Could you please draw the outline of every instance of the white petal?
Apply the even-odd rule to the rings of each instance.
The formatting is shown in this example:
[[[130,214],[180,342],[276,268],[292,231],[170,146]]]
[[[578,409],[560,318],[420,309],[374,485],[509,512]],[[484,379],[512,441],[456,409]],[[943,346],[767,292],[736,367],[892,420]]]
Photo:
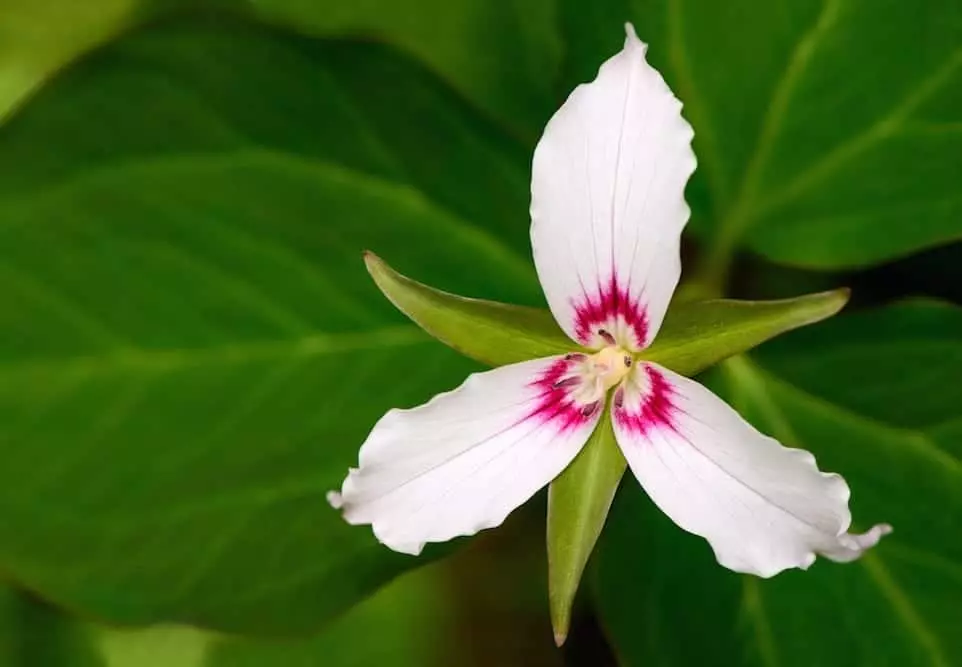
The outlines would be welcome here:
[[[629,465],[655,504],[683,529],[708,539],[719,562],[732,570],[768,577],[790,567],[807,568],[819,553],[837,561],[852,561],[892,529],[880,524],[863,535],[850,535],[849,488],[839,475],[819,472],[813,455],[803,450],[785,448],[773,439],[758,432],[723,401],[699,384],[653,364],[641,364],[633,386],[617,397],[622,406],[613,408],[615,434]]]
[[[351,524],[371,524],[379,541],[397,551],[418,555],[425,543],[444,541],[501,524],[508,514],[556,477],[581,450],[603,411],[599,402],[583,403],[573,395],[578,388],[570,382],[558,383],[579,364],[581,355],[527,361],[470,376],[459,389],[439,395],[419,408],[389,411],[375,426],[360,450],[360,466],[350,471],[339,493],[329,494],[329,500]]]
[[[634,350],[646,346],[655,336],[680,276],[679,246],[682,230],[691,212],[684,200],[684,188],[697,163],[691,148],[692,130],[681,114],[681,106],[662,78],[645,60],[646,48],[628,24],[624,49],[605,63],[592,83],[579,86],[549,122],[533,156],[531,237],[536,267],[552,313],[569,336],[584,345],[599,346],[605,342],[596,334],[600,327],[614,334],[619,343]]]

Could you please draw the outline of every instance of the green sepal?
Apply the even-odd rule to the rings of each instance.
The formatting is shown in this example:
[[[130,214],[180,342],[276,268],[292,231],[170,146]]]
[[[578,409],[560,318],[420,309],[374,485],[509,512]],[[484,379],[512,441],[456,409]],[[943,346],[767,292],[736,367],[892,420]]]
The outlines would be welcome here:
[[[364,257],[368,270],[381,291],[397,308],[433,337],[468,357],[492,367],[576,351],[582,347],[567,337],[547,310],[507,304],[461,296],[435,289],[399,274],[373,253],[367,252]],[[744,352],[781,333],[822,320],[838,312],[848,300],[849,290],[840,289],[789,299],[770,301],[744,301],[721,299],[673,304],[653,344],[639,356],[687,376],[694,375],[728,357]]]
[[[564,472],[550,484],[548,498],[547,541],[550,615],[556,644],[560,647],[566,638],[570,624],[573,603],[585,566],[603,527],[620,480],[625,470],[627,463],[616,442],[611,422],[607,417],[607,406],[605,414],[582,450]]]
[[[490,366],[498,366],[570,352],[580,348],[561,331],[549,311],[460,296],[432,288],[399,274],[372,252],[365,252],[364,257],[368,271],[385,296],[402,312],[433,337],[468,357]]]
[[[653,344],[640,354],[640,358],[658,363],[682,375],[693,376],[729,357],[749,350],[782,333],[823,320],[839,312],[849,299],[850,291],[846,287],[833,290],[780,300],[756,301],[721,299],[687,302],[671,306]]]

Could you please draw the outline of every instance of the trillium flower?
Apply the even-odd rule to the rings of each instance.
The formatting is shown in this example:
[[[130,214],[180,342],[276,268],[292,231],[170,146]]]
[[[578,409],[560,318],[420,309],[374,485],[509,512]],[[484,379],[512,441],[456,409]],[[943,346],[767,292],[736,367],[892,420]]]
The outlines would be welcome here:
[[[518,363],[470,376],[463,385],[416,408],[392,410],[379,420],[360,449],[360,464],[328,498],[350,524],[371,525],[378,540],[396,551],[417,555],[427,542],[441,542],[499,525],[513,511],[559,475],[573,461],[601,420],[609,418],[618,444],[633,473],[654,503],[682,528],[707,539],[722,566],[766,577],[792,567],[807,568],[819,553],[835,561],[852,561],[891,529],[879,524],[863,534],[850,534],[849,487],[839,475],[820,472],[811,453],[786,447],[759,432],[706,387],[638,356],[656,337],[681,273],[679,239],[690,214],[683,192],[697,162],[690,146],[694,131],[681,115],[681,106],[659,73],[645,61],[646,48],[628,24],[624,49],[604,64],[593,82],[578,87],[548,124],[533,156],[531,241],[537,272],[552,314],[572,342],[572,353]]]

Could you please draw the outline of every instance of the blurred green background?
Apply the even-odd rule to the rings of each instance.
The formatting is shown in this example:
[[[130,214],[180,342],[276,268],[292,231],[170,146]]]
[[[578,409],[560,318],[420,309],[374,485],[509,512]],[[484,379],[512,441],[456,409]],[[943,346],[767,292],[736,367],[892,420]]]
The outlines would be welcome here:
[[[584,665],[804,667],[962,665],[962,143],[962,4],[957,0],[513,0],[0,0],[0,575],[0,667],[207,667]],[[382,298],[365,273],[359,254],[369,248],[411,277],[458,294],[543,306],[528,247],[529,162],[542,127],[570,90],[620,48],[625,20],[631,20],[693,123],[699,166],[688,191],[693,213],[685,248],[685,272],[739,297],[779,297],[842,285],[855,287],[853,305],[831,321],[786,336],[716,368],[706,380],[766,432],[809,450],[851,482],[856,528],[888,520],[896,532],[862,561],[846,566],[823,563],[764,582],[717,567],[706,542],[683,533],[658,513],[631,479],[623,484],[587,577],[569,644],[555,650],[547,617],[543,497],[518,511],[503,528],[414,560],[380,548],[366,529],[350,529],[322,499],[340,481],[372,423],[389,407],[413,405],[457,384],[475,365],[422,335]]]

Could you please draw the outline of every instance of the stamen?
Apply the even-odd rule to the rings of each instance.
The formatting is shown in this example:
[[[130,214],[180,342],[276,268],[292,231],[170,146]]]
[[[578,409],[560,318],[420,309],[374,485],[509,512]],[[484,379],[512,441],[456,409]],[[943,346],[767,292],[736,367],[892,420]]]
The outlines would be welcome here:
[[[620,409],[623,407],[624,401],[624,391],[622,387],[619,387],[615,392],[613,397],[613,401],[615,408]]]
[[[586,357],[586,355],[582,353],[570,353],[565,355],[564,359],[567,361],[583,361]]]
[[[616,341],[613,335],[604,329],[599,329],[597,333],[609,345],[615,345]]]
[[[603,349],[589,358],[590,372],[594,378],[600,381],[605,391],[618,385],[624,377],[631,372],[631,355],[626,354],[625,350],[616,346],[611,346]]]
[[[553,386],[555,388],[559,388],[570,387],[580,383],[582,379],[577,376],[569,376],[571,377],[564,378],[554,383]]]

